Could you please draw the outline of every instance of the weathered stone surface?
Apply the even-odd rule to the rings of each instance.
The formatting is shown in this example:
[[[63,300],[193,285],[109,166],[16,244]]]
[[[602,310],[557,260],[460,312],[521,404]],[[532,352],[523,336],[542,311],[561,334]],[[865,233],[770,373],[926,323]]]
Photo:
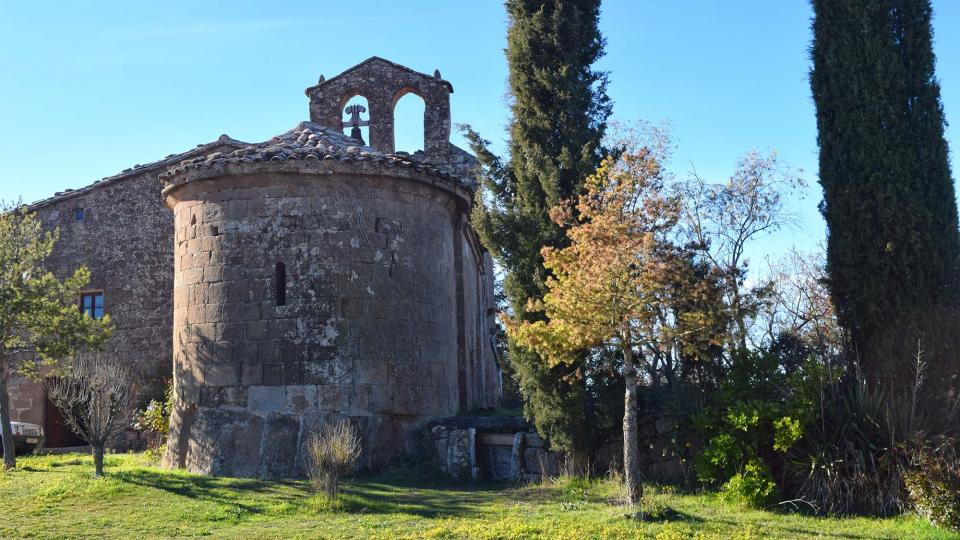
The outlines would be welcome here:
[[[279,478],[290,477],[296,473],[296,461],[299,451],[298,445],[301,425],[300,417],[292,414],[270,413],[266,418],[260,449],[260,455],[256,457],[260,468],[258,476],[262,478]],[[269,455],[269,459],[262,458]]]
[[[435,419],[429,423],[430,428],[437,426],[448,428],[459,428],[463,429],[471,427],[476,429],[478,433],[511,433],[531,431],[530,436],[536,436],[530,423],[522,417],[516,416],[471,416],[461,415],[455,417]]]
[[[196,436],[186,440],[186,450],[183,463],[187,469],[202,474],[240,476],[257,476],[261,472],[260,445],[263,435],[264,421],[261,417],[238,411],[204,407],[197,411],[190,427]]]
[[[433,458],[439,470],[458,480],[481,478],[491,480],[536,480],[544,477],[558,474],[558,455],[547,449],[543,440],[533,430],[509,432],[511,428],[519,426],[530,430],[529,424],[521,417],[461,417],[433,419],[424,431],[425,447],[433,452]],[[465,449],[468,444],[474,449],[472,454]],[[467,459],[473,460],[468,464]]]
[[[138,399],[130,406],[140,406],[151,398],[161,399],[171,372],[173,305],[174,301],[172,265],[174,236],[171,211],[162,203],[160,183],[155,179],[159,173],[183,160],[219,151],[232,151],[245,144],[225,136],[218,140],[145,166],[138,166],[80,189],[66,191],[29,206],[36,212],[46,230],[59,230],[59,239],[46,266],[60,278],[69,277],[79,266],[87,266],[91,276],[85,290],[103,292],[104,310],[115,323],[114,337],[106,345],[106,353],[133,365]],[[48,411],[42,385],[16,378],[11,389],[13,420],[44,425],[49,433],[58,427],[50,424],[56,416]],[[77,220],[77,210],[83,210],[83,220]]]
[[[525,446],[532,448],[544,448],[546,445],[545,441],[540,437],[538,433],[531,431],[525,435]]]
[[[342,106],[351,96],[360,95],[367,99],[369,110],[370,146],[384,153],[394,153],[394,106],[406,93],[413,93],[421,97],[425,102],[424,123],[424,143],[426,151],[445,148],[448,144],[451,126],[449,95],[454,90],[450,83],[438,77],[426,75],[377,57],[373,57],[328,80],[324,80],[305,91],[310,100],[310,116],[312,121],[343,132]]]
[[[511,452],[510,467],[508,479],[515,480],[520,478],[523,472],[524,464],[525,441],[525,437],[523,433],[516,433],[514,436]]]
[[[479,246],[468,221],[475,185],[473,157],[448,142],[450,83],[376,58],[308,90],[311,120],[266,143],[248,144],[226,138],[33,205],[48,228],[59,227],[62,235],[50,265],[61,278],[83,263],[92,270],[91,289],[104,291],[106,310],[118,327],[109,352],[138,365],[137,388],[145,398],[159,397],[172,368],[176,398],[166,464],[209,474],[279,477],[302,472],[304,441],[328,419],[346,417],[363,429],[365,465],[376,466],[419,448],[419,428],[430,418],[495,405],[499,395],[499,373],[489,335],[493,327],[492,259]],[[412,155],[392,152],[392,106],[407,91],[426,99],[425,151]],[[374,102],[371,148],[341,133],[342,93],[347,86],[363,92]],[[24,383],[16,388],[15,407],[21,418],[32,419],[42,400]],[[285,302],[278,302],[279,263],[283,264]],[[84,221],[75,220],[76,209],[85,209]]]
[[[162,175],[165,201],[174,211],[174,374],[177,409],[202,408],[213,402],[192,402],[213,388],[246,390],[241,412],[264,422],[257,463],[240,465],[225,474],[289,475],[303,470],[305,441],[325,422],[345,416],[363,430],[365,465],[380,466],[402,455],[419,451],[419,429],[431,418],[495,405],[501,384],[491,342],[492,262],[480,247],[468,224],[473,183],[442,163],[380,152],[316,123],[303,123],[268,142],[185,161]],[[194,463],[178,453],[194,445],[182,441],[223,439],[197,430],[219,429],[208,421],[174,429],[180,440],[168,446],[167,464]],[[461,435],[457,444],[446,444],[458,475],[475,476],[475,456]],[[385,80],[363,83],[371,88],[384,88],[414,72],[373,61]],[[326,82],[328,89],[366,73],[358,69]],[[341,101],[330,114],[339,118]]]
[[[457,480],[465,480],[476,479],[477,473],[475,452],[476,448],[475,439],[476,432],[473,428],[449,430],[447,440],[447,454],[446,459],[447,471],[451,477]]]

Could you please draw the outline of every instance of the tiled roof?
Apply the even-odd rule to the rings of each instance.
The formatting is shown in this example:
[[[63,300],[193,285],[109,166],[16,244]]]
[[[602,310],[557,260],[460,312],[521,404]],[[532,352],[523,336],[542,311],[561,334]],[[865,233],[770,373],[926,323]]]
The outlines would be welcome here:
[[[30,210],[35,210],[57,202],[85,194],[105,186],[110,185],[129,178],[139,176],[145,172],[162,171],[188,158],[199,155],[204,156],[217,147],[228,146],[240,148],[245,146],[249,143],[242,142],[223,134],[216,141],[199,145],[188,151],[176,154],[171,154],[160,160],[143,165],[138,164],[115,175],[103,178],[79,189],[69,189],[59,192],[48,198],[37,201],[29,205]]]
[[[366,146],[360,145],[358,141],[343,134],[312,122],[301,122],[293,129],[266,142],[246,145],[231,152],[217,152],[185,160],[160,175],[160,180],[169,181],[184,173],[206,169],[217,169],[230,165],[249,165],[267,162],[307,161],[362,162],[412,170],[441,178],[463,187],[472,187],[469,180],[457,176],[444,169],[404,153],[385,154]]]

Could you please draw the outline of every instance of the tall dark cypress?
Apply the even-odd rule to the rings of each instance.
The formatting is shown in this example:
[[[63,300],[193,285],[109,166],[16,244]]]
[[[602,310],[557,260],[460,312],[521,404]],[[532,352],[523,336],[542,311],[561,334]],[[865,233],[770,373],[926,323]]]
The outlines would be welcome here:
[[[578,194],[586,177],[599,165],[601,141],[611,105],[605,92],[607,76],[591,67],[603,54],[604,42],[598,27],[601,0],[506,0],[509,22],[507,55],[512,118],[509,129],[509,161],[502,163],[486,149],[486,142],[470,132],[472,146],[486,169],[484,204],[479,204],[472,220],[483,241],[507,272],[504,288],[514,313],[523,314],[528,300],[542,298],[546,276],[539,251],[545,246],[560,246],[564,241],[563,231],[550,220],[548,210],[562,200]],[[551,368],[537,355],[510,345],[509,359],[518,379],[528,415],[558,449],[583,450],[588,444],[587,376],[584,366]]]
[[[935,57],[932,50],[931,9],[929,0],[812,0],[814,9],[811,86],[816,108],[820,150],[820,183],[824,192],[823,214],[828,226],[828,268],[830,289],[842,324],[848,331],[853,349],[869,379],[888,383],[910,373],[919,342],[937,378],[956,373],[960,355],[953,335],[957,322],[959,244],[956,199],[950,171],[939,85],[934,74]]]

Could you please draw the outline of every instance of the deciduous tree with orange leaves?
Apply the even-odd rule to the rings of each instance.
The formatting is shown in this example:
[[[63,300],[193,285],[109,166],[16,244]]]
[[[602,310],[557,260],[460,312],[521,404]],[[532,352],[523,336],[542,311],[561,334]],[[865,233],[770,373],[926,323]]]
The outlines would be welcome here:
[[[690,311],[677,314],[670,324],[663,324],[662,305],[679,301],[678,295],[695,297],[710,294],[709,287],[699,288],[691,275],[695,269],[690,255],[673,241],[681,212],[681,200],[665,190],[662,166],[652,152],[645,148],[626,152],[616,158],[607,158],[585,184],[585,193],[575,199],[566,201],[552,209],[551,218],[565,228],[570,245],[564,248],[545,247],[542,251],[545,266],[552,274],[546,281],[548,292],[541,301],[530,301],[527,311],[542,311],[548,319],[533,322],[510,319],[505,320],[509,334],[516,342],[539,353],[546,361],[556,364],[576,361],[583,350],[607,347],[619,349],[623,357],[623,375],[625,383],[624,446],[623,457],[628,504],[639,504],[642,497],[637,440],[638,388],[642,383],[647,351],[681,342],[681,335],[696,333],[705,327],[710,316],[707,312]],[[694,301],[691,305],[707,303]]]

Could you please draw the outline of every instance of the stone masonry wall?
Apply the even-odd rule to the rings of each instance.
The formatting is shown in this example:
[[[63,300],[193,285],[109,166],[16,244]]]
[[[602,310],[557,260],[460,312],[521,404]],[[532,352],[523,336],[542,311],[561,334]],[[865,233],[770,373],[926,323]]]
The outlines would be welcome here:
[[[174,362],[178,405],[172,425],[167,464],[209,474],[270,477],[295,475],[302,469],[305,438],[330,418],[349,418],[363,429],[367,465],[379,465],[400,454],[418,452],[417,426],[429,417],[455,415],[461,407],[490,406],[479,387],[461,404],[458,358],[470,344],[458,332],[458,280],[464,278],[476,286],[484,261],[466,249],[459,263],[454,247],[464,245],[463,211],[446,191],[411,180],[373,176],[266,173],[197,181],[178,191],[175,204]],[[472,290],[460,300],[466,313],[481,313],[484,291]],[[277,262],[286,270],[286,306],[277,306]],[[458,278],[457,265],[473,270]]]
[[[451,127],[449,95],[452,91],[452,85],[438,76],[429,76],[377,57],[373,57],[328,80],[321,80],[317,85],[306,90],[310,103],[310,117],[313,122],[341,131],[344,106],[351,97],[359,95],[367,99],[369,110],[369,146],[383,153],[394,153],[394,110],[397,103],[406,93],[413,93],[424,99],[424,149],[427,154],[447,151]]]
[[[103,291],[105,313],[109,314],[116,328],[114,336],[107,344],[107,353],[135,366],[135,406],[145,400],[162,396],[166,381],[171,377],[173,294],[173,235],[172,212],[162,203],[161,185],[156,179],[160,163],[150,166],[138,167],[78,191],[65,193],[31,205],[46,230],[59,229],[59,239],[47,264],[48,268],[61,279],[72,274],[79,266],[87,266],[91,275],[86,291]],[[45,394],[41,383],[14,378],[11,390],[13,421],[23,421],[45,425]],[[232,149],[229,144],[213,143],[184,154],[201,153]],[[76,209],[83,209],[83,221],[76,220]]]
[[[145,395],[161,392],[163,381],[170,377],[172,306],[172,215],[162,202],[155,169],[144,168],[113,183],[75,194],[63,195],[35,204],[33,208],[46,230],[59,229],[60,236],[47,267],[61,279],[72,274],[81,264],[90,270],[91,278],[86,290],[104,291],[104,308],[116,325],[115,337],[108,343],[108,353],[135,364],[138,376],[137,387]],[[41,384],[16,378],[11,389],[12,419],[44,425],[45,394]],[[76,209],[83,209],[85,219],[77,221]]]
[[[474,264],[465,264],[463,268],[463,279],[464,297],[472,299],[471,306],[464,310],[465,348],[464,354],[465,360],[466,393],[462,410],[467,411],[478,409],[494,408],[497,404],[500,394],[500,374],[497,365],[489,360],[495,356],[492,339],[493,311],[488,309],[494,306],[492,277],[493,267],[489,254],[482,253],[477,249],[478,243],[471,237],[468,241],[462,241],[463,259]],[[466,239],[473,235],[468,226],[464,226],[462,233]]]

